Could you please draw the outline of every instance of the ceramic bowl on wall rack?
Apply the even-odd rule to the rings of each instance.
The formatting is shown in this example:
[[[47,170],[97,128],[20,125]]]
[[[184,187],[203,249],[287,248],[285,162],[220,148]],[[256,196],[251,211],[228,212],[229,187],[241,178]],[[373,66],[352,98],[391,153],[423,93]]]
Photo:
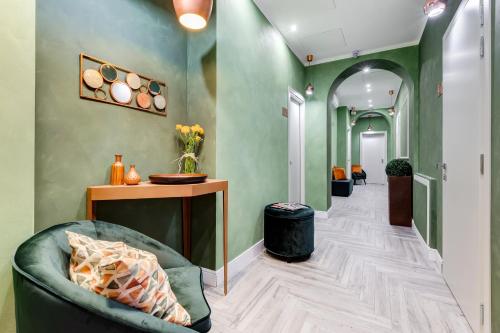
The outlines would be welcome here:
[[[136,97],[136,102],[138,106],[144,109],[149,109],[151,106],[151,100],[150,95],[146,92],[140,92]]]
[[[156,109],[160,110],[164,110],[166,107],[166,100],[164,96],[162,95],[157,95],[153,98]]]
[[[96,70],[94,69],[86,69],[83,74],[83,79],[86,85],[90,88],[94,89],[98,89],[102,87],[104,82],[102,75]]]
[[[151,80],[148,84],[148,89],[151,95],[155,96],[160,94],[161,92],[161,87],[159,83],[157,81]]]
[[[110,82],[110,83],[116,81],[118,78],[118,73],[116,69],[113,65],[109,64],[102,64],[99,71],[105,81]]]
[[[110,93],[113,99],[117,102],[121,104],[128,104],[131,102],[132,98],[132,91],[131,89],[125,82],[121,81],[116,81],[111,84],[110,91]]]
[[[139,76],[135,73],[131,73],[133,72],[126,74],[126,81],[128,85],[129,85],[131,89],[136,90],[140,88],[141,86],[141,80]]]

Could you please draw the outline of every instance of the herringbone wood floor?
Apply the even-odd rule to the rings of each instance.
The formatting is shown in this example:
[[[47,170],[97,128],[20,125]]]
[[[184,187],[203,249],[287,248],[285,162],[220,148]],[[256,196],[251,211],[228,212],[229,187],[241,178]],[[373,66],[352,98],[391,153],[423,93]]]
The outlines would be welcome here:
[[[223,298],[220,289],[207,289],[207,298],[212,308],[213,332],[233,332],[238,333],[267,332],[332,332],[336,333],[351,332],[375,333],[382,332],[410,332],[414,333],[439,332],[471,332],[467,323],[437,268],[436,264],[429,260],[427,252],[411,229],[390,226],[387,217],[387,190],[385,186],[356,186],[351,198],[333,198],[334,214],[329,220],[316,220],[316,249],[311,259],[303,263],[286,264],[263,254],[254,261],[246,271],[232,281],[229,295]]]

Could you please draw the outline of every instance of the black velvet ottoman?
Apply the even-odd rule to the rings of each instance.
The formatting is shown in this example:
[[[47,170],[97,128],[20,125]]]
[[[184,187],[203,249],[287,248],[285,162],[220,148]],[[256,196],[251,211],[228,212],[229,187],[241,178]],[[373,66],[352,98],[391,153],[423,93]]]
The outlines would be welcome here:
[[[314,210],[309,207],[292,212],[290,211],[273,208],[271,204],[265,207],[264,222],[264,246],[270,254],[282,260],[289,262],[307,260],[314,251]]]

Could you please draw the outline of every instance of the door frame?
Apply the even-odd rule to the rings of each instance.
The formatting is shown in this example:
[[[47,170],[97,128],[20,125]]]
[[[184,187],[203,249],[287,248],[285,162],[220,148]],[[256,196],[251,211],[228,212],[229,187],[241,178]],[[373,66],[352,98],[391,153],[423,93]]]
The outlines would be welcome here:
[[[288,87],[288,93],[287,106],[290,111],[290,104],[292,100],[299,104],[299,116],[300,154],[301,158],[300,165],[301,172],[300,191],[300,197],[301,203],[305,204],[305,100],[303,96],[291,87]],[[288,196],[289,202],[291,197],[291,185],[292,179],[291,175],[289,171],[290,153],[290,147],[288,147],[287,154],[287,161],[288,169],[287,167],[288,177]],[[288,133],[287,138],[287,147],[288,145],[290,133],[289,122],[287,122]]]
[[[359,140],[360,146],[360,164],[363,165],[363,136],[366,135],[383,134],[384,138],[385,149],[384,150],[384,159],[385,163],[387,163],[388,153],[388,136],[387,131],[363,131],[365,132],[360,132],[360,142]],[[388,183],[387,182],[386,180],[383,184],[384,184]]]
[[[481,333],[491,333],[491,243],[490,239],[491,235],[491,158],[492,154],[491,149],[491,117],[492,109],[491,97],[492,93],[491,86],[491,39],[492,41],[491,33],[491,0],[481,0],[483,4],[484,18],[483,32],[484,42],[484,58],[483,97],[484,102],[483,107],[479,110],[481,119],[480,138],[484,156],[484,172],[481,178],[480,176],[479,191],[480,198],[479,203],[479,227],[480,241],[481,279],[482,283],[481,290],[483,309],[484,322],[481,328]],[[469,0],[462,0],[447,28],[442,38],[443,44],[449,33],[453,24]],[[443,153],[442,160],[444,156],[444,141],[443,144]],[[441,128],[444,132],[444,121]],[[442,55],[444,62],[444,47]],[[444,190],[441,195],[444,197]],[[444,217],[443,219],[443,229],[444,227]]]

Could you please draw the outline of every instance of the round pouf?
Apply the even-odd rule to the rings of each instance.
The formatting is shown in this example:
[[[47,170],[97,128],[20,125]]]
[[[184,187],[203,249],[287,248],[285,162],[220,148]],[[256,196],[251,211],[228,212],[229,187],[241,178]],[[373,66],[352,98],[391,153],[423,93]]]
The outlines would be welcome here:
[[[269,253],[279,258],[288,262],[307,260],[314,251],[314,210],[309,207],[295,211],[290,211],[274,208],[270,205],[265,207],[264,220],[264,245]]]

